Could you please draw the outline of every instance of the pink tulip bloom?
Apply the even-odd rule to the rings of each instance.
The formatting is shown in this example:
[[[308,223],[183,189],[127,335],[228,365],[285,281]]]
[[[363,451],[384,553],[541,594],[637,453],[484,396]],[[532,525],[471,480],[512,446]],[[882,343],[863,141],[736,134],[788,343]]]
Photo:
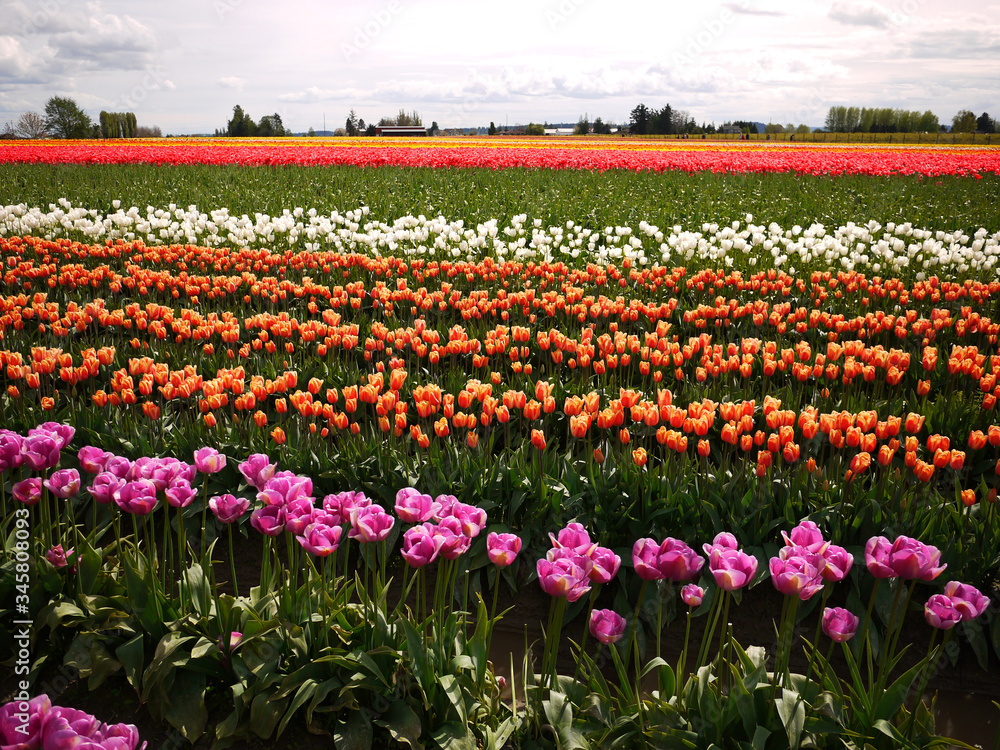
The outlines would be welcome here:
[[[656,560],[656,567],[660,570],[662,577],[674,582],[682,582],[694,579],[703,566],[705,561],[692,548],[682,541],[667,537],[659,547]]]
[[[294,535],[303,534],[307,526],[314,522],[313,517],[314,508],[313,503],[313,498],[309,497],[300,497],[287,504],[284,508],[285,512],[285,529]],[[339,524],[335,524],[339,530]]]
[[[290,472],[282,472],[273,476],[258,493],[257,497],[263,504],[283,506],[301,497],[307,497],[312,495],[313,486],[311,478],[296,475]]]
[[[59,463],[61,446],[57,438],[46,432],[39,432],[26,437],[22,444],[24,463],[30,467],[32,471],[41,471],[53,468]]]
[[[607,645],[614,644],[622,638],[626,629],[626,622],[624,618],[612,610],[608,609],[592,610],[589,625],[591,634],[600,642]]]
[[[945,586],[944,595],[950,599],[954,608],[961,616],[962,620],[968,621],[976,618],[983,614],[990,605],[990,599],[984,595],[975,587],[955,581],[951,581]]]
[[[938,629],[949,630],[963,619],[963,614],[956,608],[952,599],[943,594],[935,594],[929,598],[925,606],[925,618],[928,624]]]
[[[19,701],[12,701],[0,707],[0,747],[16,750],[35,750],[42,747],[42,738],[43,720],[51,708],[51,703],[47,695],[43,694],[29,700],[26,711],[22,712]],[[27,713],[27,722],[23,721],[22,713]]]
[[[589,574],[590,581],[597,584],[605,584],[611,581],[615,576],[620,568],[621,562],[621,557],[608,548],[597,546],[590,555],[590,559],[593,564]]]
[[[225,524],[230,524],[240,519],[249,507],[249,501],[244,498],[238,498],[229,493],[211,497],[209,501],[209,507],[219,522]]]
[[[274,475],[276,468],[276,464],[270,462],[270,458],[265,454],[252,454],[243,462],[238,465],[238,469],[248,483],[259,491],[263,489],[266,484]]]
[[[206,474],[214,474],[224,469],[227,463],[227,459],[225,455],[210,447],[204,447],[194,451],[194,465],[199,472]]]
[[[728,532],[720,532],[716,536],[711,544],[706,543],[702,546],[706,556],[710,557],[714,550],[735,550],[739,549],[739,545],[738,541],[734,535]]]
[[[16,483],[12,486],[12,493],[15,499],[25,505],[31,506],[36,504],[41,500],[42,484],[42,480],[38,477],[32,477]]]
[[[556,597],[566,597],[569,602],[575,602],[590,590],[587,564],[589,559],[566,549],[550,550],[548,557],[536,561],[536,569],[540,585],[547,594]]]
[[[407,487],[398,491],[396,497],[395,510],[398,517],[405,523],[423,523],[435,517],[441,509],[441,505],[429,495],[421,493],[413,487]]]
[[[95,476],[91,486],[88,491],[97,503],[107,504],[113,501],[114,494],[126,481],[120,478],[108,471],[103,471]]]
[[[135,515],[147,515],[155,508],[157,501],[157,491],[155,485],[150,481],[143,478],[122,484],[115,492],[113,498],[116,503],[122,510]]]
[[[74,556],[75,552],[73,549],[65,551],[60,543],[45,553],[46,559],[55,567],[60,569],[67,566],[69,558]],[[75,573],[75,565],[71,570]]]
[[[553,547],[569,549],[580,555],[590,556],[596,546],[591,540],[587,531],[583,525],[577,522],[571,522],[564,529],[560,530],[557,536],[550,532],[549,536]]]
[[[522,548],[522,540],[516,534],[490,532],[487,537],[487,546],[488,556],[491,562],[499,567],[506,567],[513,563]]]
[[[50,435],[56,439],[60,451],[71,442],[76,430],[70,425],[53,422],[49,421],[41,424],[29,430],[28,435],[45,434]]]
[[[834,582],[838,582],[844,579],[850,571],[854,561],[853,555],[849,553],[842,547],[836,545],[830,544],[821,552],[826,564],[822,571],[823,581]]]
[[[105,470],[106,463],[114,454],[92,446],[87,446],[80,449],[78,453],[78,458],[81,468],[86,472],[92,474],[97,474]]]
[[[457,519],[461,525],[462,533],[471,539],[475,538],[480,533],[487,523],[487,516],[484,510],[475,506],[469,505],[459,502],[455,502],[451,504],[449,512],[442,516],[442,520],[448,517],[452,517]]]
[[[889,565],[898,576],[906,580],[918,579],[924,581],[930,581],[936,578],[948,566],[940,564],[941,552],[935,547],[905,536],[900,536],[894,541],[889,554]]]
[[[757,559],[737,549],[716,547],[712,552],[709,558],[709,567],[717,585],[727,591],[734,591],[749,584],[756,573],[758,565]]]
[[[787,546],[807,548],[810,553],[822,554],[825,548],[828,543],[824,539],[817,525],[813,522],[809,520],[803,520],[789,534],[784,531],[781,532]]]
[[[120,479],[125,479],[131,470],[132,462],[127,458],[120,456],[113,456],[105,463],[105,471],[111,473]]]
[[[633,547],[632,556],[635,572],[642,580],[660,580],[665,577],[658,565],[658,557],[660,545],[654,539],[644,538],[636,541]]]
[[[348,536],[352,539],[356,539],[360,542],[367,543],[383,541],[389,534],[396,520],[379,505],[373,504],[362,508],[355,507],[351,510],[349,519],[351,527]]]
[[[437,514],[432,520],[439,521],[446,517],[451,515],[453,505],[458,502],[458,499],[452,495],[443,494],[436,497],[435,501],[441,506]]]
[[[859,618],[846,609],[840,608],[825,608],[822,617],[822,627],[827,636],[836,642],[844,642],[852,638],[856,632],[859,622]]]
[[[426,522],[409,528],[403,535],[403,543],[401,554],[405,561],[413,568],[419,568],[434,562],[438,556],[446,539],[445,535],[441,533],[436,525]]]
[[[700,606],[704,598],[705,592],[703,588],[693,583],[689,583],[682,588],[680,596],[683,602],[692,609]]]
[[[68,499],[76,496],[79,492],[81,481],[79,473],[76,469],[64,469],[53,472],[49,478],[44,481],[44,486],[48,488],[53,495],[61,499]]]
[[[252,511],[250,520],[251,526],[258,532],[268,536],[275,537],[281,534],[284,530],[284,507],[280,505],[267,505]]]
[[[243,635],[240,631],[232,631],[229,638],[228,649],[230,653],[236,649],[241,643]],[[218,639],[218,643],[220,650],[226,651],[224,637],[220,635]]]
[[[23,452],[23,438],[20,434],[4,429],[0,429],[0,473],[13,469],[19,468],[23,463],[24,459]]]
[[[322,503],[323,509],[337,518],[336,526],[349,523],[350,512],[354,508],[359,508],[371,505],[371,501],[362,492],[347,491],[325,496]]]
[[[184,508],[191,504],[197,495],[197,491],[193,488],[187,480],[178,480],[165,489],[164,493],[167,500],[168,504],[175,508]]]
[[[325,557],[337,550],[342,536],[342,526],[324,526],[320,524],[312,523],[303,529],[302,533],[297,536],[297,540],[306,551],[315,556]]]
[[[895,578],[897,574],[890,564],[890,551],[893,545],[888,539],[882,536],[871,537],[866,545],[865,556],[866,567],[873,576],[880,579]]]
[[[797,596],[803,601],[808,599],[823,588],[822,570],[826,564],[824,559],[821,555],[805,552],[803,548],[797,548],[804,553],[791,555],[784,559],[777,557],[771,558],[769,567],[773,584],[778,591],[787,596]]]

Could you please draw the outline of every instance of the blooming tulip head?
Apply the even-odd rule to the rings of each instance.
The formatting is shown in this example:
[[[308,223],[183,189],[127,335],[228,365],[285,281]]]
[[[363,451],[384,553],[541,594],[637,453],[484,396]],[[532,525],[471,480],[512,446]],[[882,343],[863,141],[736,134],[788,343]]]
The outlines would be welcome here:
[[[892,544],[886,537],[878,536],[870,538],[866,545],[865,556],[866,566],[873,577],[881,579],[898,577],[896,572],[889,563]]]
[[[608,609],[592,610],[589,625],[591,634],[600,642],[607,645],[614,644],[622,638],[626,629],[626,622],[624,618],[612,610]]]
[[[940,564],[941,552],[935,547],[905,536],[899,536],[891,547],[889,555],[889,565],[898,576],[907,580],[918,579],[924,581],[932,581],[948,566]]]
[[[413,487],[407,487],[397,491],[395,509],[398,518],[405,523],[423,523],[435,517],[441,509],[441,505],[429,495],[421,493]]]
[[[362,492],[345,491],[323,497],[323,509],[330,513],[338,519],[337,525],[349,523],[350,512],[354,508],[366,507],[372,503]]]
[[[29,700],[27,711],[21,711],[20,701],[12,701],[0,707],[0,747],[11,747],[20,750],[34,750],[42,747],[43,731],[43,722],[51,707],[51,703],[47,695],[43,694]],[[27,720],[24,719],[23,713],[27,713]]]
[[[225,524],[230,524],[240,519],[249,507],[249,501],[244,498],[238,498],[229,493],[211,497],[209,501],[209,507],[219,522]]]
[[[257,498],[266,505],[284,506],[301,497],[311,496],[313,488],[312,480],[307,477],[295,475],[291,472],[281,472],[273,476],[258,493]]]
[[[173,507],[178,508],[184,508],[191,504],[197,495],[197,492],[186,479],[178,479],[165,489],[164,493],[168,503]]]
[[[667,537],[658,549],[656,565],[662,574],[662,577],[674,582],[682,582],[694,579],[703,566],[705,561],[692,548],[682,541]]]
[[[593,583],[601,584],[605,584],[611,581],[617,573],[621,564],[621,558],[611,549],[599,546],[596,546],[589,557],[593,565],[588,576]]]
[[[270,462],[270,458],[265,454],[252,454],[243,462],[238,465],[238,469],[249,484],[258,490],[262,490],[266,484],[274,475],[276,468],[276,464]]]
[[[153,482],[145,478],[123,483],[115,492],[113,498],[118,506],[123,510],[134,515],[148,515],[154,508],[157,501],[157,489]]]
[[[826,564],[824,559],[821,555],[810,553],[804,548],[792,548],[796,550],[789,555],[770,558],[770,568],[771,578],[776,589],[786,596],[797,596],[802,600],[807,600],[823,588],[822,571]]]
[[[74,557],[75,553],[73,549],[64,551],[62,545],[60,544],[47,551],[45,555],[47,561],[57,568],[62,568],[67,567],[70,558]],[[75,570],[75,565],[73,569]]]
[[[45,431],[33,432],[22,443],[22,450],[24,462],[33,471],[43,471],[53,468],[59,464],[61,445],[58,438]]]
[[[990,599],[984,595],[975,587],[955,581],[951,581],[946,586],[943,595],[950,599],[954,608],[961,616],[962,620],[968,621],[979,617],[989,607]]]
[[[578,555],[571,550],[557,548],[549,552],[547,557],[537,561],[536,569],[541,587],[549,595],[555,597],[566,597],[569,602],[575,602],[590,590],[589,571],[590,563],[589,558]]]
[[[836,582],[843,580],[849,572],[853,564],[854,557],[842,547],[830,543],[821,553],[826,563],[822,571],[823,581]]]
[[[859,623],[859,618],[846,609],[840,608],[825,608],[822,617],[822,627],[825,634],[836,642],[845,642],[854,636]]]
[[[16,483],[12,486],[12,492],[15,499],[25,505],[35,505],[41,500],[42,480],[38,477],[32,477]]]
[[[926,622],[933,627],[944,630],[949,630],[963,619],[963,615],[956,607],[952,599],[944,594],[935,594],[929,598],[924,608]]]
[[[378,504],[373,504],[363,507],[356,507],[351,510],[349,518],[351,529],[348,535],[350,539],[356,539],[360,542],[367,543],[383,541],[390,533],[395,522],[394,518],[390,515]]]
[[[757,559],[737,549],[716,547],[712,552],[709,558],[709,568],[718,586],[727,591],[734,591],[749,584],[756,573],[758,565]]]
[[[132,462],[127,458],[120,456],[113,456],[105,463],[105,471],[109,472],[120,479],[125,479],[131,470]]]
[[[227,459],[225,455],[210,447],[204,447],[195,451],[194,456],[194,465],[199,472],[206,474],[218,473],[227,465]]]
[[[466,552],[471,547],[472,539],[464,533],[461,521],[452,515],[441,519],[435,528],[437,533],[441,535],[443,539],[440,553],[445,559],[454,560]]]
[[[703,588],[693,583],[689,583],[682,587],[680,596],[683,602],[692,609],[700,606],[704,598],[705,592]]]
[[[449,511],[441,516],[442,520],[447,517],[452,517],[459,521],[463,534],[471,539],[475,538],[485,526],[487,521],[487,516],[485,511],[475,506],[469,505],[457,501],[451,504]]]
[[[522,545],[522,540],[516,534],[491,532],[487,536],[487,546],[488,556],[491,562],[499,567],[505,567],[511,564],[520,552]]]
[[[84,446],[78,453],[78,458],[81,468],[86,472],[92,474],[97,474],[105,470],[107,462],[114,454],[92,446]]]
[[[304,533],[306,527],[313,523],[313,515],[314,511],[313,498],[309,497],[300,497],[285,505],[285,526],[287,531],[297,536]],[[335,524],[338,528],[340,524]]]
[[[575,522],[571,522],[564,529],[560,530],[557,536],[550,532],[549,536],[553,547],[570,549],[578,554],[589,556],[595,547],[595,543],[591,542],[588,532],[582,524]]]
[[[316,523],[309,523],[297,537],[298,542],[306,551],[315,556],[322,557],[328,556],[338,549],[343,530],[341,526],[327,526]]]
[[[115,492],[126,482],[109,471],[103,471],[95,476],[91,486],[88,491],[97,503],[103,504],[107,504],[113,501]]]
[[[446,539],[445,535],[439,531],[437,525],[426,522],[409,528],[403,535],[403,543],[401,554],[405,561],[413,568],[420,568],[433,562],[437,558]]]
[[[632,550],[633,565],[636,573],[642,580],[660,580],[665,577],[658,565],[659,543],[650,538],[644,538],[636,541]]]
[[[271,537],[275,537],[281,534],[284,530],[284,507],[281,505],[266,505],[251,512],[250,524],[258,532]]]
[[[824,540],[821,532],[816,524],[809,520],[803,520],[789,533],[781,532],[787,546],[795,546],[805,548],[810,552],[815,553],[821,553],[827,544]]]
[[[23,438],[20,434],[4,429],[0,429],[0,473],[13,469],[19,468],[22,464],[24,460],[23,452]]]

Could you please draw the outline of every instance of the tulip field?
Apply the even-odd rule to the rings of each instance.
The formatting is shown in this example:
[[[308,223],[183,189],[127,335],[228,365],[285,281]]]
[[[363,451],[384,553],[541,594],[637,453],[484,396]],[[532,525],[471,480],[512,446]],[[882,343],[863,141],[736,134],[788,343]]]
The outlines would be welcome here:
[[[172,140],[126,142],[0,142],[0,534],[0,660],[15,677],[1,683],[0,748],[143,747],[136,727],[103,721],[36,689],[68,666],[92,692],[118,680],[180,746],[240,747],[307,729],[329,747],[488,748],[850,748],[943,747],[929,699],[955,663],[996,676],[1000,657],[1000,510],[1000,347],[1000,148],[491,139],[226,141]],[[549,617],[517,654],[498,651],[493,636],[534,596],[544,596]],[[734,631],[777,601],[764,642],[743,643]]]

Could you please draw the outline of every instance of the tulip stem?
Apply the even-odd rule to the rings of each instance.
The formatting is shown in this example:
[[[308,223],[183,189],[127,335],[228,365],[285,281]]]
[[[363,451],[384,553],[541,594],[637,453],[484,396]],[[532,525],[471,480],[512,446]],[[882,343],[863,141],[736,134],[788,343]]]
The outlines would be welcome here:
[[[238,585],[236,574],[233,543],[232,523],[226,525],[227,526],[229,553],[230,559],[231,577],[233,588],[235,598],[239,598]],[[325,589],[326,578],[326,568],[324,565],[324,587]]]
[[[686,619],[686,625],[684,645],[680,657],[677,669],[676,682],[678,695],[682,689],[684,682],[684,674],[687,656],[691,629],[692,611],[693,607],[688,607]]]

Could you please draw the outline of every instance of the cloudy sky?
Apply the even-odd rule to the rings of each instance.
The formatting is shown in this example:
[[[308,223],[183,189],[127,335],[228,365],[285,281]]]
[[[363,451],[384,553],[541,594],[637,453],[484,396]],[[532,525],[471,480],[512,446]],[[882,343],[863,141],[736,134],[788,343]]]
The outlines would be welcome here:
[[[51,95],[71,96],[96,120],[99,110],[135,112],[140,125],[159,125],[165,134],[209,133],[225,125],[237,103],[256,119],[276,111],[294,131],[341,127],[350,108],[370,123],[404,108],[446,127],[541,121],[575,121],[585,113],[621,124],[639,101],[657,109],[667,103],[690,112],[701,123],[738,119],[821,125],[830,105],[886,106],[935,112],[946,123],[960,108],[1000,116],[1000,0],[826,0],[736,0],[724,2],[569,0],[378,0],[371,2],[240,0],[99,0],[0,0],[0,125],[28,110],[41,111]]]

